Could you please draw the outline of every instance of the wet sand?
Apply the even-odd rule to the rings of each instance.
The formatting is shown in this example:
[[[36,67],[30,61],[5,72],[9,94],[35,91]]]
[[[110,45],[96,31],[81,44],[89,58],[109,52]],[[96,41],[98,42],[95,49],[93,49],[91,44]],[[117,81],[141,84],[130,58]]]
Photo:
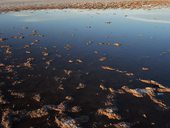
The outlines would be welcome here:
[[[98,9],[117,8],[127,8],[134,9],[141,8],[145,8],[150,9],[148,8],[163,7],[169,7],[170,3],[170,0],[130,0],[104,0],[106,1],[100,0],[0,0],[0,10],[1,12],[6,11],[11,11],[28,10],[47,9],[61,9],[70,8],[89,9]]]

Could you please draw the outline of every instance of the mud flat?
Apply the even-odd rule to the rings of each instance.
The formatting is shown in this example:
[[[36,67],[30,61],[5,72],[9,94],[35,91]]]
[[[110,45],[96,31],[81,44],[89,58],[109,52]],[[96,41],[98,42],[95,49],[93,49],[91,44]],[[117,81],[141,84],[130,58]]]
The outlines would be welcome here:
[[[148,9],[158,7],[156,8],[165,7],[169,7],[170,5],[170,0],[130,0],[104,0],[106,1],[98,0],[38,0],[40,1],[34,0],[0,0],[0,11],[3,12],[10,11],[29,10],[48,9],[62,9],[69,8],[88,9],[98,9],[117,8],[126,8],[135,9],[142,8],[146,8]]]

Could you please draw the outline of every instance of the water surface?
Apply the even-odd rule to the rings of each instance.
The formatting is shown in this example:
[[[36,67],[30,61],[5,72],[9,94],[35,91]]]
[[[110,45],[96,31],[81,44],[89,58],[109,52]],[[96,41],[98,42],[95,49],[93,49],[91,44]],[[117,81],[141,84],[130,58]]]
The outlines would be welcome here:
[[[170,113],[169,109],[165,110],[156,103],[149,99],[147,95],[140,99],[124,92],[124,94],[119,93],[111,94],[107,89],[111,88],[116,91],[121,90],[122,86],[126,86],[133,89],[143,89],[146,87],[156,88],[151,84],[141,83],[140,79],[150,80],[154,80],[168,88],[170,84],[170,39],[169,35],[170,31],[170,9],[138,10],[124,10],[120,9],[94,10],[73,10],[75,9],[57,10],[23,11],[0,14],[0,37],[7,38],[5,42],[0,42],[0,62],[7,67],[0,67],[1,81],[5,83],[1,90],[4,96],[9,102],[7,105],[1,105],[3,109],[10,108],[15,111],[18,110],[22,111],[25,110],[29,111],[40,108],[45,105],[57,105],[63,102],[67,104],[68,109],[63,113],[74,119],[82,115],[88,116],[88,120],[84,122],[79,122],[81,127],[102,127],[106,125],[111,128],[115,124],[123,122],[132,127],[170,127],[168,120]],[[29,126],[40,127],[54,127],[54,118],[55,112],[53,112],[48,122],[43,118],[37,119],[37,123],[26,118],[25,122],[15,121],[14,127],[25,127]],[[108,119],[107,116],[98,116],[97,112],[100,108],[104,109],[109,108],[118,108],[115,112],[123,118],[119,120]],[[155,97],[162,102],[168,107],[170,104],[170,97],[169,93],[162,93],[155,91]],[[17,98],[11,95],[11,92],[17,92],[24,93],[25,98]],[[81,106],[81,111],[77,113],[67,111],[74,106]],[[34,94],[38,94],[42,97],[40,102],[34,101],[32,98]],[[12,54],[5,54],[4,51],[6,45],[11,48]],[[71,96],[74,100],[71,102],[64,101],[66,96]],[[23,65],[31,58],[31,67]],[[12,72],[6,70],[8,65],[12,65]],[[115,96],[111,99],[107,99],[109,95]],[[101,68],[108,67],[113,68],[110,70]],[[22,39],[17,38],[12,36],[22,37]],[[113,103],[109,106],[107,102]],[[80,88],[76,88],[83,84]],[[143,116],[145,113],[147,117]]]

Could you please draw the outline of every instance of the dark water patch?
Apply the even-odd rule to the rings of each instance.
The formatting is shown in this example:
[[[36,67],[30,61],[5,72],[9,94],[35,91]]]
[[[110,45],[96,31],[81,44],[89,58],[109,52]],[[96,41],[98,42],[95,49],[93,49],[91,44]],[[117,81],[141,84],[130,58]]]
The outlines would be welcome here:
[[[68,125],[68,127],[91,127],[95,128],[104,127],[169,127],[169,103],[170,63],[170,40],[169,36],[170,30],[168,15],[169,9],[156,10],[124,10],[119,9],[115,10],[45,10],[33,12],[29,11],[13,12],[0,15],[0,40],[0,101],[2,125],[12,125],[15,127],[62,127],[62,125]],[[10,120],[5,117],[15,117]]]

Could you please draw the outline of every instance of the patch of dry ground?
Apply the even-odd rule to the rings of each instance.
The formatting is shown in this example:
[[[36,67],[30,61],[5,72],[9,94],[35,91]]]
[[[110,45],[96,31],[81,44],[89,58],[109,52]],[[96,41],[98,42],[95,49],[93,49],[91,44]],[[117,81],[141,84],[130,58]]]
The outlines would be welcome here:
[[[89,9],[97,9],[116,8],[128,8],[132,9],[141,8],[145,8],[164,7],[168,7],[170,4],[170,0],[104,0],[106,1],[100,0],[0,0],[0,11],[10,11],[27,10],[46,9],[61,9],[70,8]]]

